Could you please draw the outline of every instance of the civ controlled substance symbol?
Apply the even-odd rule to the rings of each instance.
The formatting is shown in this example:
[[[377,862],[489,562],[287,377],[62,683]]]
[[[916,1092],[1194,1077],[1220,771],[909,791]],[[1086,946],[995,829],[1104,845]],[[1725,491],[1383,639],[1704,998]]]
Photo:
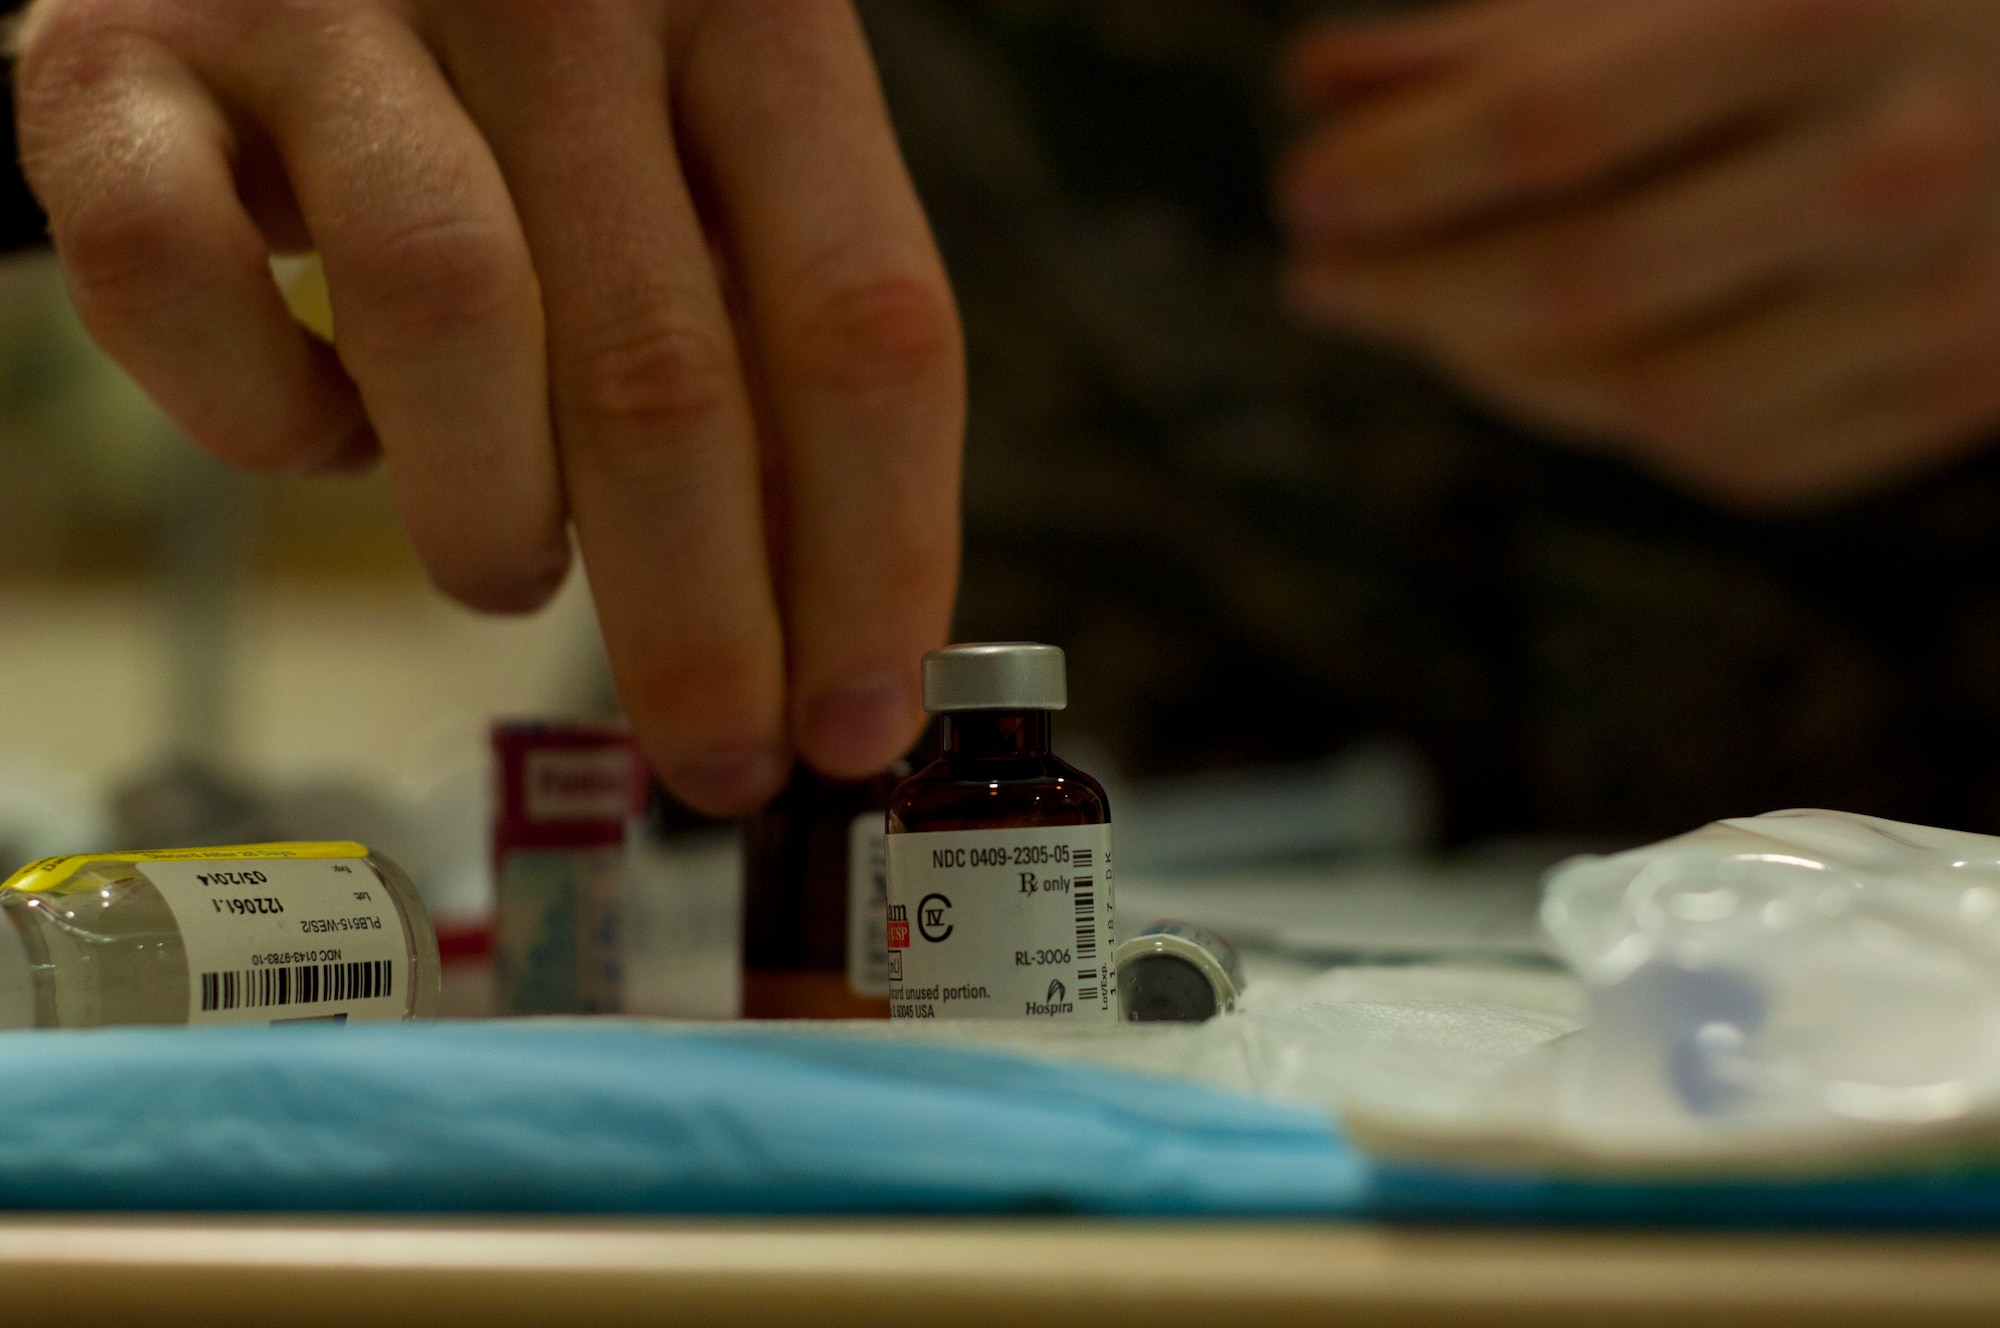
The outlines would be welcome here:
[[[950,898],[938,893],[925,895],[918,905],[918,932],[928,942],[942,942],[952,934],[954,927],[944,919],[952,906]]]

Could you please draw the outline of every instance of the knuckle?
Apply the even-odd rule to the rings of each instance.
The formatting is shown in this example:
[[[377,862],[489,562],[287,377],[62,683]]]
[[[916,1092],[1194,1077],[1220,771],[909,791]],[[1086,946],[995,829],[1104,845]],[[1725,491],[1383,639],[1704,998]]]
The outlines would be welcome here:
[[[11,72],[17,143],[26,174],[46,196],[52,186],[67,193],[75,175],[93,176],[93,172],[74,169],[115,159],[118,144],[105,142],[107,122],[116,125],[116,114],[106,114],[122,98],[121,79],[134,63],[135,52],[151,38],[131,21],[130,6],[97,0],[75,0],[68,3],[32,9],[16,42],[18,54]]]
[[[12,80],[25,145],[43,128],[72,123],[77,103],[112,99],[124,92],[124,78],[138,52],[183,51],[199,46],[204,33],[219,33],[226,41],[240,29],[243,20],[260,12],[257,6],[219,6],[195,0],[42,0],[28,5],[12,35]]]
[[[131,0],[64,0],[56,4],[45,1],[30,8],[14,38],[19,57],[15,72],[17,91],[31,97],[49,85],[43,81],[52,78],[60,83],[82,82],[86,86],[96,83],[108,69],[104,41],[129,28],[136,8]]]
[[[734,349],[724,331],[655,318],[639,325],[611,330],[580,351],[566,387],[570,407],[593,432],[596,447],[627,440],[640,457],[649,454],[653,443],[740,408],[741,392]]]
[[[360,247],[339,275],[345,278],[345,295],[359,302],[363,316],[355,331],[381,341],[386,349],[420,351],[441,340],[451,340],[514,309],[526,293],[530,268],[524,243],[495,228],[447,218],[428,218],[415,221]]]
[[[906,387],[931,381],[954,371],[961,351],[957,314],[947,291],[937,282],[899,274],[838,287],[810,299],[790,332],[792,365],[805,380],[837,389],[856,390]]]
[[[76,305],[86,317],[97,315],[119,316],[136,311],[155,296],[162,273],[171,271],[186,234],[185,219],[172,197],[146,186],[143,176],[135,176],[86,196],[69,200],[51,216],[52,230]]]

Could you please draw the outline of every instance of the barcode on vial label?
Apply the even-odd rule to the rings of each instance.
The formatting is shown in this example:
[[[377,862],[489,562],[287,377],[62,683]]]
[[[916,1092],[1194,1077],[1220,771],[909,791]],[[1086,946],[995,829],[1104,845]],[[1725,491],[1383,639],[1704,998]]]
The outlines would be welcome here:
[[[201,977],[201,1008],[203,1012],[306,1004],[392,996],[394,960],[325,963],[203,973]]]
[[[1094,850],[1086,848],[1072,848],[1070,865],[1072,869],[1083,870],[1092,869],[1094,856]]]
[[[1090,964],[1096,959],[1097,949],[1094,878],[1078,877],[1073,881],[1072,892],[1075,912],[1076,958],[1080,965]],[[1094,967],[1080,967],[1079,972],[1080,983],[1076,997],[1082,1001],[1094,1001],[1099,996],[1095,982],[1099,974]],[[1092,855],[1090,850],[1075,850],[1072,866],[1088,866]]]
[[[1075,940],[1076,958],[1080,963],[1094,961],[1097,953],[1097,935],[1094,900],[1093,879],[1081,876],[1074,881],[1072,888],[1075,916]]]

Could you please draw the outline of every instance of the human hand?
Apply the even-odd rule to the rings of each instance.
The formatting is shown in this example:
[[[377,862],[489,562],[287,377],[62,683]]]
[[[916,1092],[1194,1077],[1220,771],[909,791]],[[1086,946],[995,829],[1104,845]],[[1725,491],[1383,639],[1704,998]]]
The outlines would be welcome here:
[[[1418,347],[1503,407],[1628,457],[1715,501],[1752,510],[1799,508],[1857,495],[1977,448],[2000,422],[2000,6],[1977,0],[1488,0],[1412,21],[1321,30],[1298,43],[1288,72],[1294,93],[1320,120],[1283,171],[1279,205],[1295,236],[1289,292],[1309,315]]]
[[[79,314],[97,339],[204,449],[255,471],[339,470],[385,454],[406,528],[436,584],[473,607],[508,612],[539,606],[566,576],[572,518],[621,697],[655,769],[682,800],[714,814],[746,809],[778,790],[795,750],[828,774],[862,776],[902,754],[920,726],[917,657],[945,639],[957,571],[957,495],[963,398],[960,334],[945,275],[894,143],[858,21],[841,0],[38,0],[20,31],[16,87],[24,168],[46,209]],[[330,349],[291,320],[267,266],[271,252],[314,248],[322,255],[337,335]]]

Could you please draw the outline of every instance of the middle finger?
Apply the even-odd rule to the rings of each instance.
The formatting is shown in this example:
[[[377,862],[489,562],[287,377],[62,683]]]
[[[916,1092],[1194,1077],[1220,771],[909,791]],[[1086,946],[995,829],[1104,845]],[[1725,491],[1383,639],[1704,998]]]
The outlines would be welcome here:
[[[640,24],[632,6],[512,5],[508,22],[494,22],[482,6],[441,6],[442,47],[465,101],[489,136],[515,196],[544,291],[555,423],[564,476],[618,691],[662,780],[687,803],[712,814],[745,810],[776,792],[790,765],[784,722],[785,677],[780,623],[766,558],[760,445],[731,323],[670,127],[666,33]]]

